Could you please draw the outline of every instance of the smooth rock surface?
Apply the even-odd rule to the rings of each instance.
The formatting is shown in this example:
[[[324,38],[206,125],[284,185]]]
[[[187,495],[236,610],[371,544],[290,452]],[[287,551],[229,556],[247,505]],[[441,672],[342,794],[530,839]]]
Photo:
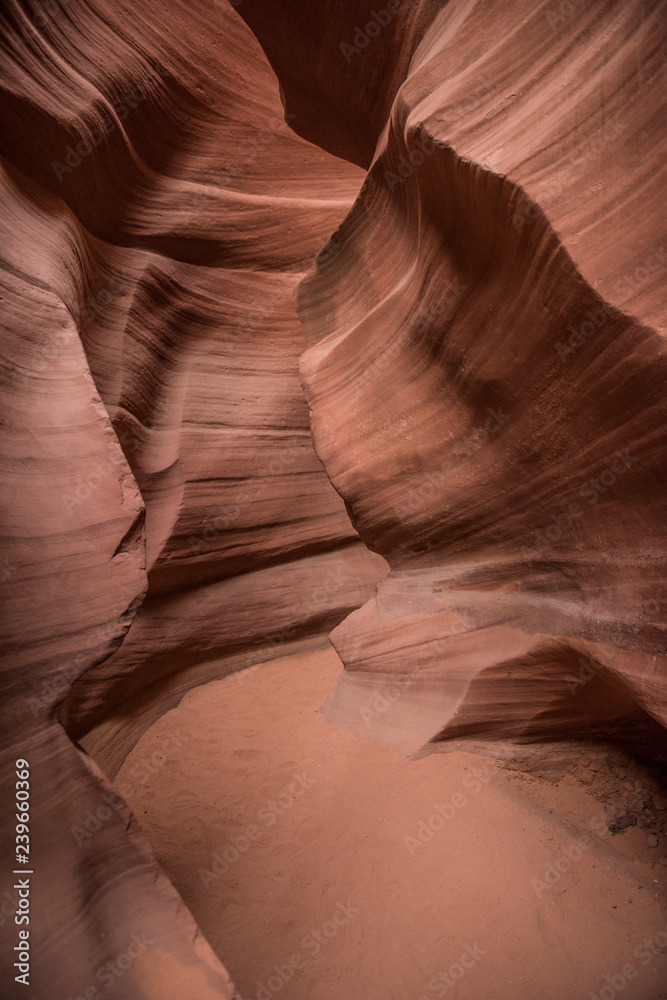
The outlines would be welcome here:
[[[297,138],[285,121],[277,82],[252,34],[229,6],[212,20],[209,6],[175,2],[160,17],[146,5],[70,2],[44,8],[8,3],[0,15],[4,40],[1,166],[3,323],[3,635],[5,642],[3,797],[10,802],[17,757],[31,762],[33,888],[31,985],[43,995],[75,995],[104,986],[104,968],[144,933],[152,943],[114,985],[126,998],[232,996],[233,987],[181,900],[153,862],[148,844],[102,773],[67,737],[82,741],[110,775],[143,730],[192,685],[275,655],[276,648],[306,646],[369,597],[386,564],[362,545],[313,451],[297,367],[304,339],[292,302],[292,289],[356,197],[364,173]],[[4,816],[3,842],[9,850],[16,826],[12,813]],[[14,897],[8,868],[1,887]],[[60,932],[50,934],[55,912]]]
[[[579,758],[582,740],[616,740],[645,755],[664,757],[665,696],[664,101],[664,4],[595,0],[554,14],[550,2],[354,2],[331,9],[302,0],[132,4],[127,0],[8,0],[1,9],[0,204],[2,311],[2,506],[0,582],[3,601],[2,801],[13,803],[17,759],[30,761],[32,894],[31,983],[38,995],[72,997],[109,985],[127,1000],[235,997],[229,976],[179,895],[155,862],[145,836],[109,781],[146,730],[193,688],[284,652],[312,652],[329,630],[346,668],[327,702],[328,717],[378,740],[405,742],[417,756],[433,749],[488,751],[525,765],[535,749],[554,765]],[[4,865],[2,924],[13,931],[14,877]],[[12,810],[3,815],[2,851],[13,865],[16,821]],[[14,971],[5,948],[1,965],[11,991]]]
[[[549,3],[501,5],[451,3],[434,19],[414,53],[358,201],[335,236],[337,249],[298,288],[298,308],[310,345],[301,362],[316,449],[364,541],[393,568],[369,603],[334,630],[332,640],[350,674],[364,673],[381,685],[400,677],[439,702],[440,722],[429,733],[433,741],[510,739],[530,743],[577,736],[622,737],[644,752],[666,754],[667,690],[665,686],[665,357],[664,128],[664,61],[659,40],[666,24],[658,8],[597,2],[551,24]],[[330,719],[352,726],[356,694],[343,681],[329,704]],[[415,710],[414,747],[425,735]],[[385,34],[372,44],[384,52]]]

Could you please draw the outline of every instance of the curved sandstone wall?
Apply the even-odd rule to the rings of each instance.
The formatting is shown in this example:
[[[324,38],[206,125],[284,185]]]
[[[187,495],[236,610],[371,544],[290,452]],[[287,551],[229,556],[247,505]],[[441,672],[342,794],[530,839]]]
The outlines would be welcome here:
[[[234,988],[173,887],[162,875],[134,818],[108,782],[143,732],[191,687],[285,652],[312,648],[329,632],[346,668],[326,707],[330,719],[383,739],[409,735],[415,750],[512,743],[563,748],[582,738],[629,740],[633,747],[662,753],[665,720],[664,277],[667,260],[663,229],[664,4],[598,1],[562,5],[421,0],[412,4],[170,1],[166,8],[102,0],[8,0],[0,14],[3,59],[0,154],[3,307],[2,532],[4,793],[12,801],[18,758],[31,766],[31,983],[42,996],[93,996],[115,962],[125,997],[234,996]],[[7,873],[2,917],[19,897]],[[14,845],[14,813],[4,819],[3,842]]]
[[[30,762],[33,877],[31,985],[43,996],[77,997],[104,987],[105,966],[151,942],[123,974],[124,997],[231,996],[234,988],[175,891],[156,866],[144,837],[106,777],[71,739],[86,747],[111,776],[144,730],[193,685],[289,650],[320,644],[331,628],[367,599],[387,566],[360,542],[312,447],[297,367],[304,340],[291,291],[356,198],[364,172],[311,146],[290,130],[274,75],[252,34],[230,7],[174,3],[163,19],[150,6],[71,0],[46,6],[11,3],[3,7],[2,262],[4,344],[3,473],[4,722],[10,745],[2,755],[9,802],[17,758]],[[17,892],[5,871],[3,922]],[[14,841],[14,814],[5,819],[5,838]]]
[[[358,201],[335,236],[337,249],[298,288],[298,308],[310,345],[301,362],[317,451],[367,545],[387,558],[392,570],[369,602],[333,631],[332,640],[349,671],[329,703],[330,719],[360,727],[359,701],[404,689],[374,730],[398,724],[420,741],[496,740],[536,741],[621,736],[656,751],[665,723],[664,338],[666,249],[663,236],[664,135],[654,135],[665,95],[661,37],[666,23],[660,5],[597,3],[556,17],[548,5],[447,4],[415,49]],[[388,36],[380,34],[371,45],[383,50]]]

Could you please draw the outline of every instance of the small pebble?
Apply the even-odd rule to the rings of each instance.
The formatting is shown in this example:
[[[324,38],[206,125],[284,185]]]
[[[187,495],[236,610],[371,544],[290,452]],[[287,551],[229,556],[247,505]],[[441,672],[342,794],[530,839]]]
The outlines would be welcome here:
[[[661,810],[667,809],[667,799],[663,796],[659,794],[655,794],[653,797],[653,803],[656,809]]]
[[[647,834],[647,843],[649,848],[657,848],[658,844],[658,837],[654,834]]]

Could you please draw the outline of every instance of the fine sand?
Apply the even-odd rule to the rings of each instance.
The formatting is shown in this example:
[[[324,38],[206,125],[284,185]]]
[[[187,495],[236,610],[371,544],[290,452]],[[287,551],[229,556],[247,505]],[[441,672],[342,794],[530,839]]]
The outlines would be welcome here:
[[[244,1000],[347,1000],[614,1000],[664,1000],[667,996],[667,911],[664,894],[667,858],[667,812],[654,775],[616,754],[592,752],[575,771],[554,780],[510,771],[494,760],[465,753],[438,754],[408,763],[403,747],[379,745],[328,724],[318,709],[334,684],[342,665],[329,645],[320,651],[282,658],[192,690],[144,735],[123,766],[115,782],[141,822],[157,857],[236,983]]]

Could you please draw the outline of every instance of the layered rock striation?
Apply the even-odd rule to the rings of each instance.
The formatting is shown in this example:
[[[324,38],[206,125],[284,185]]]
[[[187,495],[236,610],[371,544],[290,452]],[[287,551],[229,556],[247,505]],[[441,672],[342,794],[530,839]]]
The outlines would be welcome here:
[[[660,9],[600,2],[561,16],[542,5],[447,4],[411,52],[409,75],[398,91],[359,199],[335,236],[337,250],[298,289],[298,308],[310,345],[301,361],[316,448],[364,541],[388,560],[392,571],[369,602],[333,631],[332,639],[349,673],[329,703],[330,718],[364,729],[359,704],[392,696],[392,711],[377,713],[373,733],[398,725],[420,741],[515,740],[520,743],[623,736],[655,751],[665,723],[665,353],[664,154],[664,62],[660,41],[665,22]],[[370,45],[401,65],[406,58],[384,34]]]
[[[44,995],[80,996],[120,968],[126,997],[234,996],[234,988],[109,781],[143,731],[192,687],[276,655],[315,646],[329,630],[346,669],[326,708],[330,718],[374,736],[411,739],[414,749],[547,746],[613,738],[662,754],[665,719],[664,299],[664,10],[661,5],[593,0],[590,4],[420,2],[323,6],[294,2],[188,3],[172,0],[165,10],[104,0],[8,1],[0,14],[3,61],[1,158],[3,327],[3,510],[0,573],[3,595],[3,790],[11,801],[18,760],[29,762],[32,884],[31,984]],[[3,822],[3,843],[14,845],[14,814]]]
[[[253,35],[229,6],[171,4],[164,20],[147,7],[71,1],[46,7],[9,3],[3,10],[2,252],[3,314],[3,571],[5,678],[3,775],[9,802],[17,759],[30,763],[33,881],[31,983],[40,995],[76,996],[103,987],[109,961],[133,959],[123,974],[123,996],[232,996],[233,986],[175,891],[160,872],[131,814],[108,781],[142,732],[191,686],[290,650],[321,643],[328,630],[367,598],[387,566],[361,543],[314,452],[297,368],[304,338],[292,303],[292,289],[351,206],[364,172],[316,149],[291,131],[275,79]],[[4,838],[13,842],[14,814],[5,819]],[[6,872],[8,898],[18,894]]]

